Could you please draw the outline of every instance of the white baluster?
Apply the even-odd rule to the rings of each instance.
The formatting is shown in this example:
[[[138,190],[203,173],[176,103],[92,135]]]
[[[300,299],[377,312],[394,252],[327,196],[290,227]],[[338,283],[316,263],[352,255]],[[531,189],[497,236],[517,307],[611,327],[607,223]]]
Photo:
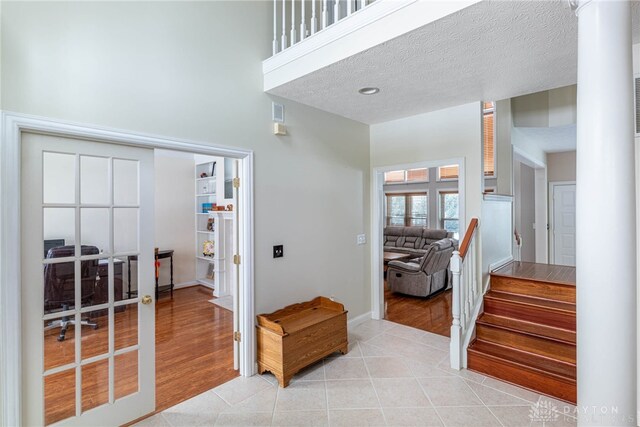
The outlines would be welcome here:
[[[459,370],[461,369],[462,361],[461,354],[462,338],[462,334],[460,306],[460,265],[461,261],[459,251],[454,251],[451,258],[452,286],[452,315],[453,319],[450,334],[450,358],[451,368]]]
[[[277,0],[274,0],[273,5],[273,37],[272,54],[274,55],[279,52],[278,51],[277,30]]]
[[[311,35],[315,34],[318,28],[317,27],[316,7],[316,0],[312,0],[311,2],[312,6],[312,13],[310,26],[311,28]]]
[[[306,36],[306,2],[305,0],[301,0],[301,5],[302,3],[301,10],[301,14],[300,33],[300,40],[304,40]]]
[[[347,2],[347,16],[348,16],[352,13],[353,1],[356,1],[354,0],[346,0]]]
[[[290,45],[293,46],[296,42],[296,38],[295,17],[295,1],[297,0],[291,0],[291,22],[290,41]]]
[[[475,303],[477,302],[478,298],[478,294],[480,293],[478,289],[477,272],[477,261],[476,250],[475,235],[474,235],[471,242],[471,262],[473,271],[472,278],[473,299],[472,303],[472,307],[475,307]]]
[[[282,26],[281,45],[281,49],[282,51],[286,49],[288,45],[287,43],[286,28],[286,0],[282,0]]]
[[[334,9],[334,18],[333,23],[337,23],[338,22],[340,18],[339,7],[339,0],[335,0]]]
[[[322,14],[322,27],[323,29],[327,27],[328,25],[328,20],[329,16],[328,15],[328,0],[322,0],[323,9]]]

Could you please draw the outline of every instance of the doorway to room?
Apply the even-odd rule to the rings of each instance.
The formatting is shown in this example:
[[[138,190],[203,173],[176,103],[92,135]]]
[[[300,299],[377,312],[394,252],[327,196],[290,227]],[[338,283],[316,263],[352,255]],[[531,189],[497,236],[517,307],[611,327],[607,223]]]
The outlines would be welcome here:
[[[184,400],[238,375],[252,375],[253,355],[235,337],[248,330],[244,337],[251,342],[253,325],[244,320],[253,319],[251,294],[245,295],[252,278],[250,266],[237,261],[251,262],[250,184],[244,194],[239,183],[251,175],[251,153],[175,142],[174,146],[191,149],[192,164],[189,188],[181,190],[190,195],[191,266],[200,255],[216,267],[200,269],[211,286],[204,289],[197,271],[192,282],[180,280],[186,256],[176,243],[161,240],[160,235],[180,234],[180,224],[174,222],[168,227],[154,228],[155,219],[160,217],[154,198],[158,194],[153,145],[172,146],[171,142],[123,134],[104,136],[103,130],[47,124],[48,131],[30,131],[34,123],[17,124],[16,138],[8,141],[22,167],[15,182],[21,183],[21,210],[22,236],[13,234],[15,247],[22,247],[17,264],[23,279],[8,289],[8,295],[22,302],[22,318],[14,326],[23,339],[24,346],[12,349],[23,361],[16,384],[15,402],[22,400],[22,424],[46,425],[61,421],[71,424],[101,423],[122,424]],[[220,204],[225,210],[217,210],[210,197],[218,191],[197,194],[203,177],[198,174],[193,152],[217,154],[223,164],[228,153],[232,179],[219,179],[232,190],[231,203]],[[211,239],[199,242],[196,211],[207,208],[204,226]],[[227,289],[232,298],[224,307],[213,302],[223,296],[209,288]],[[191,379],[185,382],[186,373],[215,381],[209,385]],[[175,191],[173,201],[162,206],[165,211],[176,208]],[[164,383],[173,396],[165,399],[161,390]],[[229,246],[228,253],[217,255],[217,249]],[[192,350],[199,348],[208,355],[200,357]],[[3,330],[3,343],[12,337]],[[215,281],[227,275],[224,286]],[[227,226],[229,236],[219,236]],[[228,259],[231,265],[220,265]]]
[[[374,308],[379,307],[380,318],[437,334],[449,336],[452,319],[449,262],[452,253],[457,247],[460,231],[460,224],[464,224],[463,165],[462,158],[443,161],[392,166],[376,169],[374,173],[374,186],[377,195],[374,199],[373,265],[374,299],[379,298],[380,304],[374,304]]]

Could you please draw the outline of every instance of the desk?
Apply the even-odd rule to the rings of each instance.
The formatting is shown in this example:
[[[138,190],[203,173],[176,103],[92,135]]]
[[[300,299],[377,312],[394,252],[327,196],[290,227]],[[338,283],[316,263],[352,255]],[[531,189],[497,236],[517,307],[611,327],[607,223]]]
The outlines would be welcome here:
[[[159,274],[156,274],[155,281],[155,295],[157,300],[160,292],[171,291],[171,299],[173,296],[173,290],[174,286],[173,279],[173,258],[174,250],[161,250],[155,253],[155,262],[157,263],[161,259],[170,258],[170,284],[159,286]],[[137,290],[131,291],[131,261],[138,261],[138,255],[132,255],[127,257],[128,277],[128,289],[127,293],[129,298],[133,295],[137,295]]]
[[[109,278],[108,267],[109,262],[108,259],[100,259],[98,262],[98,272],[99,284],[97,284],[92,303],[94,305],[106,303],[108,302],[108,283]],[[123,267],[124,261],[114,258],[113,261],[114,275],[113,279],[114,293],[114,302],[121,301],[123,298]],[[106,309],[92,312],[90,317],[102,316],[106,315],[108,312]],[[114,312],[122,312],[126,307],[124,306],[114,307]]]

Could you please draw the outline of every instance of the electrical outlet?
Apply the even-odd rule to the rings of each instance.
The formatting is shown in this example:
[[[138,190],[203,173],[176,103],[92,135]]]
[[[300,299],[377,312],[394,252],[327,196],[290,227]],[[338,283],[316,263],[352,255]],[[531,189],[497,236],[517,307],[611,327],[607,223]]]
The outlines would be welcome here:
[[[283,245],[274,245],[273,248],[273,258],[279,258],[283,257]]]
[[[357,236],[357,245],[362,245],[366,244],[366,235],[364,234],[360,234],[358,235]]]

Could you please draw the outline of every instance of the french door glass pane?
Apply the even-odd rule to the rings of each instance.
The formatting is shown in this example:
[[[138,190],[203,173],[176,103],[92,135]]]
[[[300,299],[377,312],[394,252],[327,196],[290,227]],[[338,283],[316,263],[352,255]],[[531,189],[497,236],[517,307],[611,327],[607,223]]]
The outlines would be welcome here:
[[[82,325],[82,331],[81,356],[83,360],[108,353],[109,349],[109,334],[108,309],[103,309],[81,314],[82,320],[88,322],[90,325]]]
[[[109,240],[109,208],[81,208],[81,244],[84,245],[96,247],[100,253],[109,253],[111,252]]]
[[[75,203],[75,188],[76,156],[73,154],[67,154],[44,152],[43,155],[43,203],[61,204],[66,203]]]
[[[52,374],[44,377],[44,390],[45,424],[49,425],[62,420],[75,416],[76,412],[76,393],[75,368]]]
[[[115,307],[115,320],[114,324],[115,344],[115,351],[133,346],[138,344],[138,310],[137,303]]]
[[[114,396],[116,400],[131,394],[138,392],[139,388],[138,377],[138,350],[133,350],[114,357]]]
[[[114,204],[120,206],[129,206],[138,204],[138,182],[139,178],[138,171],[138,161],[114,159],[113,164],[114,199]]]
[[[113,212],[114,218],[114,253],[133,252],[138,252],[138,208],[114,208]]]
[[[46,314],[75,309],[75,261],[68,262],[52,263],[44,264],[44,278],[43,282],[44,292],[44,313]]]
[[[57,247],[64,240],[64,245],[71,246],[75,245],[76,240],[75,235],[75,208],[43,208],[43,238],[46,244],[45,249],[54,244],[55,242]],[[54,251],[58,253],[52,255],[52,257],[67,257],[75,255],[73,248],[69,248],[69,250],[63,251]],[[42,254],[47,258],[47,254]]]
[[[109,178],[109,159],[101,157],[87,156],[80,156],[80,182],[81,204],[110,204]]]
[[[75,363],[75,334],[74,327],[70,326],[66,333],[63,341],[58,340],[61,329],[59,325],[64,320],[69,320],[68,316],[63,318],[57,318],[43,321],[44,337],[44,371],[70,364]]]
[[[102,405],[108,403],[109,399],[109,363],[107,358],[99,361],[83,365],[81,369],[82,375],[82,413],[91,409]]]

